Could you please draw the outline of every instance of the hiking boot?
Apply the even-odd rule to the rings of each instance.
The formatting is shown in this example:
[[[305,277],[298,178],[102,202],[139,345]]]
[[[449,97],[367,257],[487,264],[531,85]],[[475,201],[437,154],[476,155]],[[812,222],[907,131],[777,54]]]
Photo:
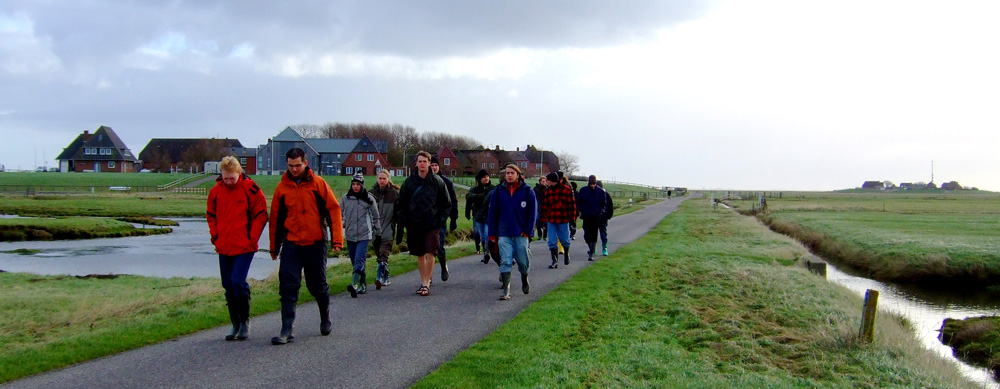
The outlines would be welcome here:
[[[295,318],[295,303],[282,301],[281,306],[281,310],[282,326],[279,335],[271,339],[271,343],[274,345],[283,345],[292,342],[294,338],[293,333],[293,325]]]
[[[526,273],[521,273],[522,290],[523,294],[529,294],[530,288],[529,282],[528,279],[528,274]]]
[[[502,284],[502,294],[499,298],[499,300],[510,300],[511,296],[510,295],[510,285],[511,273],[507,272],[508,273],[500,273],[500,277]]]

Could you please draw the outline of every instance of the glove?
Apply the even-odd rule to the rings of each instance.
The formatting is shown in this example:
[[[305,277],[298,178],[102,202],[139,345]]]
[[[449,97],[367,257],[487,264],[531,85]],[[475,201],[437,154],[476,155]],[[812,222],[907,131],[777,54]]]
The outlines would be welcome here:
[[[457,223],[456,219],[451,219],[450,227],[450,231],[453,232],[457,229]]]
[[[489,236],[488,239],[491,242],[496,243],[497,241],[497,237],[495,236]]]

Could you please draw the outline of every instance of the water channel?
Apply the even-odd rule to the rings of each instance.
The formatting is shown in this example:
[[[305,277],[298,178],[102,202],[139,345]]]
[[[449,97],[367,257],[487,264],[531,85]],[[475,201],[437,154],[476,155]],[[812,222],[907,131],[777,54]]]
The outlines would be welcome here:
[[[172,219],[179,223],[170,234],[136,237],[62,241],[0,242],[0,270],[47,275],[129,274],[153,277],[214,278],[219,276],[218,257],[209,241],[208,226],[204,218]],[[986,387],[1000,389],[989,370],[969,365],[957,360],[952,354],[952,349],[938,341],[938,332],[945,318],[962,319],[975,316],[996,315],[1000,312],[1000,301],[981,294],[943,293],[887,284],[861,277],[828,265],[827,279],[848,288],[862,296],[868,288],[879,291],[879,308],[905,317],[911,321],[915,332],[924,347],[955,363],[965,375]],[[259,252],[255,255],[248,277],[255,279],[264,279],[277,272],[278,261],[271,261],[268,252]],[[269,246],[266,230],[260,241],[261,249]],[[9,252],[18,249],[32,250],[32,254],[15,254]],[[340,261],[331,259],[331,265]]]

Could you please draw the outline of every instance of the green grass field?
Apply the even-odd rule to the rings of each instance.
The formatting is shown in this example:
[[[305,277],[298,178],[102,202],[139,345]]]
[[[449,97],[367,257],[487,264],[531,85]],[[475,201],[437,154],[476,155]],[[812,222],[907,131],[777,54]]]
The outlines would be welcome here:
[[[767,199],[769,214],[757,216],[775,230],[795,237],[822,256],[867,272],[880,281],[990,285],[1000,285],[1000,194],[985,192],[949,192],[937,191],[920,193],[880,192],[852,193],[796,193]],[[747,210],[749,202],[733,201],[732,205]]]
[[[791,239],[773,233],[755,221],[721,208],[714,210],[705,201],[689,200],[647,235],[584,270],[489,335],[417,383],[414,387],[675,387],[708,388],[743,387],[970,387],[953,366],[920,347],[898,317],[880,313],[875,344],[862,344],[856,338],[862,303],[854,293],[806,272],[797,261],[808,253]]]
[[[106,172],[98,173],[79,173],[73,172],[69,173],[51,172],[42,173],[30,172],[5,172],[0,174],[0,186],[8,185],[27,186],[40,186],[57,187],[61,186],[76,187],[87,187],[91,186],[100,187],[119,186],[152,187],[162,185],[189,175],[178,173],[171,174],[163,173],[110,173]]]
[[[140,229],[133,227],[131,223],[108,218],[86,217],[72,217],[70,218],[54,218],[0,219],[0,241],[49,240],[88,239],[152,235],[172,232],[170,228],[158,228]]]

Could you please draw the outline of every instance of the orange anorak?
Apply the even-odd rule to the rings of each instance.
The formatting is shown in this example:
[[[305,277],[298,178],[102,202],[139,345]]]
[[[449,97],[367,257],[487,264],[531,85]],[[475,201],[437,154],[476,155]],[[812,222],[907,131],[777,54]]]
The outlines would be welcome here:
[[[343,247],[343,227],[340,206],[332,190],[322,177],[315,175],[311,169],[307,167],[298,183],[286,172],[282,177],[271,201],[270,223],[269,227],[270,249],[272,258],[277,258],[282,242],[288,241],[301,246],[308,246],[325,239],[325,228],[329,229],[331,246],[335,251]]]

